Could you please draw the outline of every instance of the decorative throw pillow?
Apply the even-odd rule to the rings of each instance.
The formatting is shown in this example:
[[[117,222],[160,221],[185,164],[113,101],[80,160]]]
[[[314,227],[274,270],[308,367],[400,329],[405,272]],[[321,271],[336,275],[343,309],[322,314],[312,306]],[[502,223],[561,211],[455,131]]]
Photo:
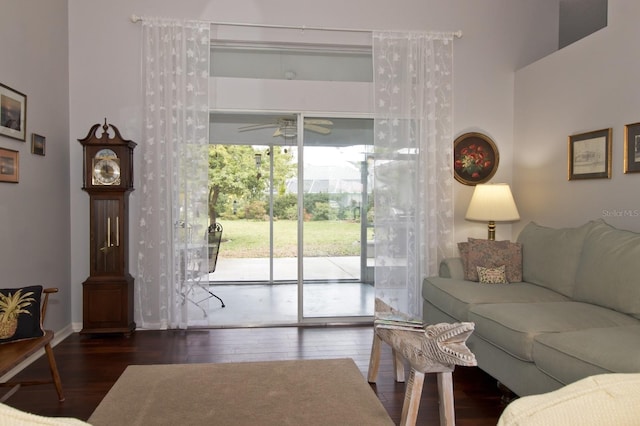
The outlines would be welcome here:
[[[41,326],[41,301],[43,286],[28,286],[28,287],[8,289],[0,289],[0,344],[13,341],[39,337],[43,336],[44,332]]]
[[[488,268],[477,266],[477,271],[480,283],[491,284],[507,284],[508,282],[505,275],[505,265],[501,265],[500,267],[492,268]]]
[[[469,238],[467,242],[458,243],[460,253],[465,273],[465,280],[478,281],[477,267],[480,266],[488,268],[493,268],[504,265],[506,277],[508,282],[518,282],[522,281],[522,245],[519,243],[513,243],[507,240],[499,241]]]

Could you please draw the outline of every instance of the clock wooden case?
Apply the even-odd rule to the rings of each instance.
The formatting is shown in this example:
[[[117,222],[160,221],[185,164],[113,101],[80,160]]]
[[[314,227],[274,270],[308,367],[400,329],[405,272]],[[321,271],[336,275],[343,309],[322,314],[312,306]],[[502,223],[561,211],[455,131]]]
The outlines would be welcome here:
[[[133,189],[133,153],[136,143],[124,139],[116,127],[105,121],[104,125],[97,124],[93,125],[85,138],[78,140],[83,146],[83,188],[90,196],[90,275],[83,284],[83,325],[82,334],[113,333],[123,333],[127,335],[135,330],[133,314],[134,280],[127,269],[128,253],[128,202],[129,194]]]

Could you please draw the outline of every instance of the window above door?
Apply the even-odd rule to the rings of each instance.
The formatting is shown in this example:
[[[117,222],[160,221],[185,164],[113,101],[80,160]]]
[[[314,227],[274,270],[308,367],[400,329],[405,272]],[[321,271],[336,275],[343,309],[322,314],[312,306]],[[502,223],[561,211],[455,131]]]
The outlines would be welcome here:
[[[211,52],[211,76],[218,77],[296,80],[315,81],[338,81],[371,82],[373,78],[371,46],[283,43],[239,42],[223,41],[212,43]]]

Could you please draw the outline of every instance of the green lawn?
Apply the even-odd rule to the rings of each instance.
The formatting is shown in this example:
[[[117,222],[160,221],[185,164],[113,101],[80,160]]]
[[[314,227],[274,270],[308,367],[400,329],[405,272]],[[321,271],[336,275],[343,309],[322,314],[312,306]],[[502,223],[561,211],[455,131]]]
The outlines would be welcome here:
[[[344,221],[313,221],[304,223],[304,256],[360,256],[360,223]],[[249,257],[269,257],[269,222],[265,221],[235,220],[220,220],[223,230],[223,240],[220,253],[224,253],[224,257],[236,258]],[[274,257],[295,257],[297,250],[297,221],[280,220],[274,222]]]

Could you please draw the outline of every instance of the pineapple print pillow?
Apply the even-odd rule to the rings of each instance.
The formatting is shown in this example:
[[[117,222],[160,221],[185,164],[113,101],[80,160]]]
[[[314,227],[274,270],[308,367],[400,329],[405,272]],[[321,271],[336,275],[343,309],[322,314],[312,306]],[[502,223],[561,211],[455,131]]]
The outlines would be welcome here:
[[[41,326],[40,307],[43,286],[30,286],[28,287],[5,289],[0,289],[0,344],[12,341],[34,338],[43,336],[44,332]]]

